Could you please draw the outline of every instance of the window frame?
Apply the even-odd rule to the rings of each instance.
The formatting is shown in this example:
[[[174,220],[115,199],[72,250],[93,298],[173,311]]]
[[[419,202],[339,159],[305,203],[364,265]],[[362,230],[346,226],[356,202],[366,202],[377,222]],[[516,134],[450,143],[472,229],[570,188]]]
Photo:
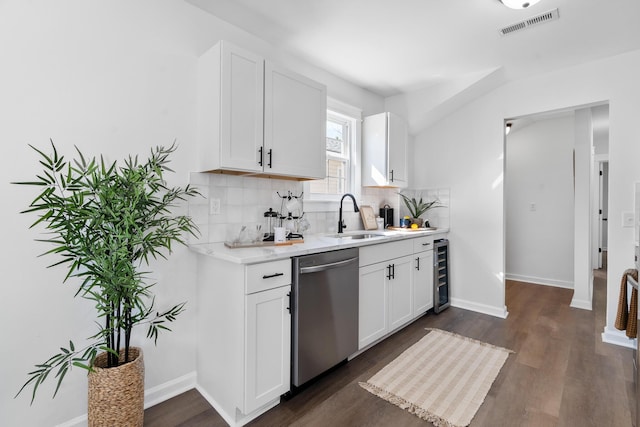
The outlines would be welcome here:
[[[331,98],[327,98],[327,122],[330,116],[349,123],[349,141],[348,145],[349,155],[349,166],[346,193],[352,193],[358,199],[360,198],[361,188],[361,175],[360,171],[361,143],[362,110]],[[305,211],[310,212],[317,212],[337,210],[342,195],[330,195],[310,192],[310,183],[304,182],[304,195]],[[346,203],[345,210],[352,209],[348,207]]]

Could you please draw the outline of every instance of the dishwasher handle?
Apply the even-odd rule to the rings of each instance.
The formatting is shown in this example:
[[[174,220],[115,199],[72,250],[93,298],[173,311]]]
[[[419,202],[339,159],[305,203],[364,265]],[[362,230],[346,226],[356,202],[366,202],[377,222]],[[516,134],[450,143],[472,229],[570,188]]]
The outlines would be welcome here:
[[[302,267],[299,269],[299,273],[302,274],[312,273],[324,271],[343,266],[351,263],[358,260],[358,257],[354,257],[349,259],[321,265],[306,267]]]

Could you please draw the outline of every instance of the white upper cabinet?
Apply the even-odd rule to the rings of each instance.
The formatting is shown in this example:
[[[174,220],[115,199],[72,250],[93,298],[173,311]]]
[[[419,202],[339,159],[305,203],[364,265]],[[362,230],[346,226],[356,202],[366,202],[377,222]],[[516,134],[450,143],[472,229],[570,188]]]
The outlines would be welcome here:
[[[287,70],[268,61],[265,64],[265,133],[264,137],[265,159],[264,172],[304,178],[323,179],[326,175],[326,87],[310,79]]]
[[[325,178],[326,87],[309,79],[266,62],[263,58],[222,40],[199,58],[198,71],[198,125],[199,171],[225,171],[238,174],[249,173],[290,177],[300,179]]]
[[[199,58],[198,87],[198,119],[199,169],[204,171],[221,170],[252,172],[261,172],[260,157],[263,141],[264,62],[263,58],[225,42],[220,42]]]
[[[408,133],[407,126],[402,118],[392,113],[387,112],[365,117],[363,127],[362,186],[405,188],[408,184],[408,174],[407,161]]]

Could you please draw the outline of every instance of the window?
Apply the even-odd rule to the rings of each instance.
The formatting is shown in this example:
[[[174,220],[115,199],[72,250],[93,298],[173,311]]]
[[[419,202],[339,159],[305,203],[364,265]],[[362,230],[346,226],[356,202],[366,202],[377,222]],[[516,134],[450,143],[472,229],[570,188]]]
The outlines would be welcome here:
[[[357,144],[358,126],[361,112],[354,108],[335,101],[328,100],[326,136],[326,179],[310,181],[305,184],[305,200],[323,202],[339,201],[344,193],[356,193],[359,185],[359,173],[356,173],[357,157]]]
[[[350,183],[351,179],[350,166],[350,145],[351,124],[349,120],[334,113],[328,110],[327,115],[326,142],[326,178],[322,180],[311,181],[309,191],[314,194],[319,195],[341,195],[348,191],[351,187]]]

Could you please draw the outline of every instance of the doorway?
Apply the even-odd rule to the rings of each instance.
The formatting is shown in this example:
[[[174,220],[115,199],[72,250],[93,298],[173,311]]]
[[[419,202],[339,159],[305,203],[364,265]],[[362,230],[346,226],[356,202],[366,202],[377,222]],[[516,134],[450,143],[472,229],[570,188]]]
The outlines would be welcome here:
[[[608,163],[608,104],[605,103],[513,118],[505,120],[505,129],[510,128],[504,139],[505,279],[574,289],[571,307],[591,310],[593,291],[593,269],[602,265],[602,250],[606,250],[606,206],[602,208],[599,202],[601,198],[606,202]],[[602,187],[596,178],[600,165],[604,170]],[[601,210],[605,214],[600,217],[592,217]],[[595,163],[596,158],[601,164]]]

